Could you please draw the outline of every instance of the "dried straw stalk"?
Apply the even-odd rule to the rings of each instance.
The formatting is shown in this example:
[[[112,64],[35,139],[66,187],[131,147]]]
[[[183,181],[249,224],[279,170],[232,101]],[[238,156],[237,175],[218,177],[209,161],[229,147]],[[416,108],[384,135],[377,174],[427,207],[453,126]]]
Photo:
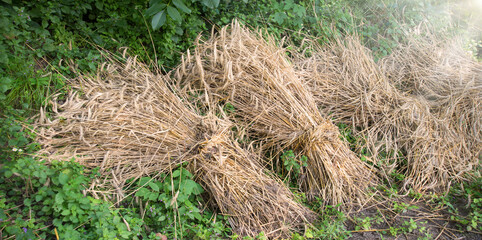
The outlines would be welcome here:
[[[284,50],[274,45],[272,39],[265,41],[260,35],[254,34],[235,22],[230,26],[225,27],[205,42],[198,41],[193,56],[189,52],[183,58],[182,64],[175,70],[173,77],[182,91],[198,97],[199,101],[205,105],[212,103],[230,102],[235,108],[234,119],[239,126],[244,127],[249,138],[257,141],[264,151],[270,151],[276,155],[285,150],[292,149],[299,155],[308,156],[308,166],[303,168],[299,180],[300,184],[309,197],[320,196],[330,204],[362,202],[365,197],[365,190],[373,181],[371,172],[367,166],[351,152],[345,143],[340,140],[338,129],[334,124],[322,117],[312,96],[303,85],[293,68],[284,56]]]
[[[458,130],[453,119],[443,117],[439,114],[434,114],[432,105],[426,97],[409,95],[409,89],[405,92],[395,88],[397,84],[388,78],[385,70],[381,69],[374,61],[370,51],[363,47],[359,40],[349,37],[327,46],[319,46],[315,44],[309,49],[311,57],[307,58],[301,53],[295,61],[299,74],[304,76],[305,81],[309,84],[319,106],[326,113],[331,113],[334,118],[363,129],[357,132],[360,136],[366,136],[366,143],[374,156],[378,156],[381,151],[392,152],[391,156],[385,159],[379,159],[380,166],[384,173],[390,173],[397,168],[407,175],[405,187],[411,186],[420,191],[426,190],[445,189],[449,187],[453,179],[462,180],[462,174],[472,169],[477,163],[477,157],[480,153],[480,143],[467,142],[470,133]],[[478,102],[470,107],[468,111],[453,110],[462,116],[471,116],[480,114],[480,85],[478,90],[468,88],[474,91],[479,91],[479,96],[472,95],[464,100]],[[460,107],[458,97],[447,101]],[[398,152],[404,152],[406,159],[399,158]],[[391,62],[393,69],[402,69]],[[450,85],[451,79],[444,79],[441,83],[445,81]],[[419,68],[417,72],[423,72],[424,68]],[[399,56],[410,57],[405,53]],[[400,60],[402,65],[407,60]],[[478,135],[480,140],[480,127]],[[416,82],[420,80],[411,79]]]
[[[409,35],[407,43],[399,46],[392,54],[381,60],[381,66],[391,82],[397,89],[414,97],[426,100],[431,113],[438,119],[450,124],[450,128],[467,137],[466,142],[471,146],[472,150],[479,149],[475,153],[480,153],[482,141],[482,63],[477,61],[464,50],[464,42],[460,39],[442,40],[433,35],[429,35],[422,38]]]
[[[229,131],[231,124],[210,114],[205,117],[198,116],[191,106],[172,93],[163,76],[153,73],[133,58],[129,58],[123,63],[111,60],[95,77],[83,76],[72,83],[74,89],[63,104],[53,103],[55,116],[53,121],[42,115],[37,126],[39,131],[39,141],[44,147],[41,153],[52,159],[64,159],[73,157],[82,164],[90,168],[99,167],[105,179],[104,187],[115,189],[121,199],[125,180],[168,171],[183,162],[189,162],[189,168],[214,200],[221,213],[230,216],[229,221],[234,231],[239,234],[254,236],[263,230],[270,238],[288,237],[292,231],[300,231],[315,218],[315,214],[294,200],[294,196],[279,180],[266,174],[257,156],[243,149],[231,139]]]
[[[290,237],[293,231],[303,232],[305,225],[314,221],[315,214],[295,201],[292,193],[275,177],[267,175],[266,170],[259,165],[260,160],[248,151],[242,151],[238,144],[232,141],[227,132],[232,128],[231,127],[223,129],[210,137],[199,143],[203,147],[199,149],[199,153],[194,157],[191,168],[205,189],[211,194],[222,213],[231,216],[229,220],[234,232],[243,235],[255,236],[263,230],[267,236],[274,239]],[[213,124],[212,120],[209,124]]]

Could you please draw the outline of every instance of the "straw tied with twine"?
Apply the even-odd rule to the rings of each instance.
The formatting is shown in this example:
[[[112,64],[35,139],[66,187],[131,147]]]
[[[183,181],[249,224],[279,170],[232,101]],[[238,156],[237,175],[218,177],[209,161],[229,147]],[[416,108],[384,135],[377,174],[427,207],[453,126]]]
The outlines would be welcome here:
[[[171,81],[175,82],[180,91],[195,97],[202,107],[212,108],[211,104],[222,104],[228,101],[235,109],[231,120],[244,129],[243,134],[253,140],[260,149],[271,154],[276,159],[285,150],[294,150],[299,158],[302,154],[307,157],[307,166],[301,169],[299,184],[309,198],[320,197],[330,204],[347,203],[343,206],[349,206],[354,203],[362,203],[366,198],[366,188],[376,181],[369,167],[352,153],[347,144],[340,140],[338,128],[334,124],[322,117],[311,94],[306,88],[292,66],[285,57],[285,50],[275,45],[273,39],[264,40],[260,34],[256,34],[241,26],[236,21],[229,26],[225,27],[205,42],[198,40],[193,55],[189,52],[183,57],[181,65],[173,72]]]
[[[126,180],[168,171],[186,161],[190,170],[216,204],[222,214],[229,216],[229,222],[235,233],[254,236],[263,231],[271,238],[289,237],[292,231],[301,231],[316,218],[316,214],[294,200],[294,195],[275,177],[267,174],[258,156],[240,147],[232,138],[230,133],[231,123],[212,114],[203,117],[197,114],[190,104],[182,101],[178,96],[174,95],[165,82],[164,76],[153,73],[133,58],[129,58],[122,63],[111,59],[109,63],[104,65],[96,76],[82,76],[72,82],[72,87],[79,91],[72,91],[63,104],[53,103],[54,117],[50,120],[42,114],[37,124],[38,140],[44,147],[40,154],[52,159],[69,159],[73,157],[82,164],[91,168],[100,167],[103,179],[97,179],[90,188],[91,192],[96,195],[95,186],[103,185],[104,188],[111,189],[104,197],[116,195],[118,201],[122,200]]]
[[[438,190],[447,191],[454,182],[465,180],[465,174],[473,170],[478,164],[482,146],[481,135],[482,109],[482,65],[469,57],[458,44],[441,42],[408,36],[409,41],[408,45],[402,45],[387,57],[376,64],[370,51],[363,46],[359,39],[351,37],[323,46],[314,43],[304,51],[310,51],[310,58],[293,51],[293,61],[298,73],[308,85],[319,107],[336,119],[360,128],[360,132],[354,127],[355,133],[366,140],[366,146],[374,157],[385,151],[388,156],[377,160],[382,174],[388,175],[398,170],[406,175],[404,186],[406,190],[412,187],[417,191]],[[397,155],[403,151],[404,157]]]

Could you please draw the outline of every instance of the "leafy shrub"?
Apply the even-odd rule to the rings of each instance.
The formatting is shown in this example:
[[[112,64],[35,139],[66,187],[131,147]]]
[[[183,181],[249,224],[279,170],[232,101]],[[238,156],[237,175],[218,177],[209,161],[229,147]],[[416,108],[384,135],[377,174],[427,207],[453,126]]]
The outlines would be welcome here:
[[[201,211],[199,203],[202,202],[201,194],[205,190],[198,184],[192,180],[192,174],[181,166],[170,174],[161,173],[159,177],[160,182],[148,177],[140,178],[137,183],[138,188],[135,196],[140,198],[142,202],[141,205],[145,202],[145,224],[152,229],[162,229],[162,234],[172,238],[176,237],[187,238],[199,237],[205,239],[212,237],[220,238],[229,236],[230,229],[225,227],[225,218],[219,216],[214,219],[213,214],[208,211]]]
[[[0,226],[3,236],[15,236],[19,239],[38,238],[55,238],[54,232],[58,231],[59,237],[67,239],[155,239],[158,232],[171,238],[178,237],[190,238],[197,237],[204,239],[211,237],[225,237],[231,235],[231,230],[226,227],[226,218],[214,215],[207,211],[202,211],[198,208],[198,204],[201,200],[199,195],[204,190],[192,180],[192,176],[186,169],[182,168],[175,170],[172,175],[161,174],[164,181],[158,181],[145,177],[138,181],[139,188],[135,195],[142,200],[138,204],[134,203],[134,197],[128,197],[121,204],[127,207],[115,208],[112,203],[93,198],[86,194],[85,190],[97,172],[86,173],[84,167],[72,161],[68,162],[53,162],[49,167],[43,162],[20,155],[13,161],[6,162],[4,167],[0,171],[0,210]]]
[[[2,208],[3,220],[0,224],[5,229],[4,236],[15,236],[21,239],[26,238],[55,238],[53,228],[57,230],[59,235],[68,239],[114,239],[116,235],[126,238],[133,237],[133,232],[128,231],[126,224],[121,221],[121,216],[118,209],[110,209],[110,205],[99,200],[84,195],[83,192],[90,181],[89,177],[83,175],[83,167],[73,162],[55,162],[49,167],[43,163],[28,157],[20,157],[4,167],[0,173],[2,176],[0,193],[5,200]],[[130,227],[139,231],[142,220],[126,217],[130,220]]]
[[[312,236],[317,239],[348,239],[351,235],[344,225],[347,218],[343,212],[337,210],[338,206],[334,206],[328,205],[320,212],[321,216],[321,220],[315,227],[312,232]]]
[[[30,132],[25,130],[22,124],[26,124],[23,119],[15,114],[17,112],[10,109],[5,109],[6,116],[0,119],[0,159],[4,161],[8,161],[14,159],[18,156],[24,153],[32,153],[33,151],[38,149],[38,144],[33,143],[34,134]]]

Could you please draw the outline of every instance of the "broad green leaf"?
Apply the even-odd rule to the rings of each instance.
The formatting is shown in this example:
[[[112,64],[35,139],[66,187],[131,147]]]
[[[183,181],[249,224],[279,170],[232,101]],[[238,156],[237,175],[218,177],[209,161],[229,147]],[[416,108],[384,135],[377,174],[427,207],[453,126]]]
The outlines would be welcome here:
[[[85,198],[81,198],[79,201],[79,203],[84,204],[89,204],[90,202],[88,198],[84,197]]]
[[[177,21],[181,21],[182,19],[180,14],[177,9],[171,6],[168,6],[167,8],[167,12],[170,17],[174,20]]]
[[[155,183],[151,181],[151,182],[148,183],[148,184],[154,191],[159,192],[159,186]]]
[[[312,231],[311,228],[306,228],[304,236],[307,238],[313,238],[314,236]]]
[[[65,216],[70,214],[70,210],[68,209],[64,209],[61,213],[61,215]]]
[[[179,174],[181,173],[179,169],[177,170],[176,170],[172,173],[172,177],[175,178],[181,175]]]
[[[13,172],[8,170],[4,173],[4,174],[6,178],[10,178],[13,174]]]
[[[284,3],[285,5],[283,9],[285,10],[289,10],[292,9],[295,4],[293,0],[285,0]]]
[[[191,194],[196,187],[197,183],[192,180],[188,179],[189,180],[185,180],[182,184],[183,184],[183,192],[187,195],[191,195]]]
[[[89,61],[88,65],[91,70],[95,70],[96,68],[94,63],[90,62]]]
[[[185,180],[182,184],[183,184],[183,193],[187,194],[185,195],[190,195],[192,194],[197,195],[203,192],[204,190],[199,184],[192,180],[188,179],[189,180]]]
[[[186,213],[186,208],[183,206],[179,207],[178,210],[179,214],[181,214],[181,215]]]
[[[148,194],[150,191],[145,188],[140,188],[135,194],[135,196],[143,197],[147,195],[145,194]]]
[[[42,19],[42,26],[43,28],[47,28],[49,24],[47,20],[46,19]]]
[[[4,93],[10,89],[11,89],[12,85],[12,81],[13,82],[11,78],[7,77],[3,77],[1,80],[0,87],[0,93]]]
[[[163,193],[159,195],[158,200],[162,202],[164,201],[164,202],[168,201],[169,198],[167,197],[166,193]]]
[[[193,190],[193,194],[198,195],[204,192],[204,190],[202,186],[198,184],[197,184],[195,188]]]
[[[8,142],[9,146],[17,146],[19,141],[16,139],[9,139]]]
[[[190,12],[191,14],[191,10],[181,1],[183,0],[173,0],[172,3],[179,9],[184,12],[189,14]]]
[[[63,223],[61,219],[54,219],[53,222],[54,226],[59,227],[63,225]]]
[[[151,24],[153,29],[156,30],[163,26],[165,24],[166,20],[166,12],[163,10],[155,15],[152,20]]]
[[[217,8],[218,6],[220,1],[218,0],[202,0],[202,3],[206,6],[212,9]]]
[[[113,221],[114,224],[116,224],[120,222],[120,217],[118,216],[114,216]]]
[[[6,216],[6,214],[2,211],[0,211],[0,220],[1,218],[3,222],[4,221],[9,218]]]
[[[44,184],[47,180],[47,174],[43,171],[41,171],[39,175],[39,180],[40,184]]]
[[[183,178],[188,177],[188,178],[192,178],[193,176],[187,169],[183,168],[182,169]]]
[[[93,34],[92,38],[95,43],[99,45],[103,45],[103,41],[104,42],[101,36],[97,34]]]
[[[59,176],[59,182],[61,185],[65,185],[68,181],[69,176],[66,174],[61,172]]]
[[[178,196],[176,200],[177,200],[177,202],[183,203],[188,199],[188,195],[185,195],[187,194],[181,192]]]
[[[141,177],[139,181],[138,186],[142,186],[144,185],[152,179],[149,177]]]
[[[7,51],[4,45],[0,45],[0,63],[2,63],[7,64],[9,61]]]
[[[95,4],[96,8],[100,10],[103,10],[103,3],[100,1],[96,1]]]
[[[159,194],[155,192],[150,192],[149,196],[149,200],[152,201],[156,200],[158,198]]]
[[[300,17],[304,17],[306,14],[306,10],[303,6],[299,5],[295,5],[293,8],[293,12],[294,12]]]
[[[28,207],[30,207],[32,203],[32,200],[30,198],[26,198],[25,200],[24,198],[24,205]]]
[[[176,27],[175,31],[177,35],[181,36],[184,32],[183,30],[184,29],[180,27]]]
[[[59,205],[60,205],[64,202],[63,195],[62,193],[57,193],[55,197],[55,203]]]
[[[145,16],[150,17],[161,11],[165,9],[166,5],[167,4],[157,3],[153,5],[145,11]]]
[[[189,208],[191,208],[193,205],[191,201],[187,200],[185,202],[184,200],[184,205],[188,207]]]

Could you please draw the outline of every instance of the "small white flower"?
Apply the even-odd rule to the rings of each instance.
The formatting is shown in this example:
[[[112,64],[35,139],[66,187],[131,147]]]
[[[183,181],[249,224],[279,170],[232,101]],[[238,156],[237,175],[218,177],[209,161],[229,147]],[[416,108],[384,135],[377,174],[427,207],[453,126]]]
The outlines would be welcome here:
[[[13,148],[12,151],[17,152],[19,150],[17,148]]]

